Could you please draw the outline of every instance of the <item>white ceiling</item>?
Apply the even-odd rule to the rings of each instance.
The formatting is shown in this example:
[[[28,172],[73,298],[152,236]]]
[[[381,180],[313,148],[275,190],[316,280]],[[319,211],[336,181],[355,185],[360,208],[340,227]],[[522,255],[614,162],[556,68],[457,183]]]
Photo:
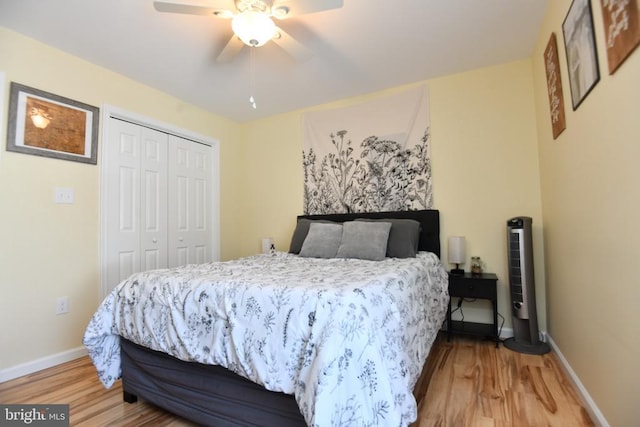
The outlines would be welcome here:
[[[404,84],[525,58],[531,55],[548,0],[344,0],[344,8],[305,15],[278,22],[281,27],[314,52],[310,60],[299,63],[273,42],[254,49],[245,47],[231,63],[218,63],[214,60],[231,36],[230,21],[207,16],[160,13],[154,9],[152,0],[0,0],[0,25],[33,38],[170,94],[218,115],[240,122],[256,119]],[[257,109],[253,109],[248,101],[251,90],[257,101]],[[252,78],[250,50],[254,53],[254,72]]]

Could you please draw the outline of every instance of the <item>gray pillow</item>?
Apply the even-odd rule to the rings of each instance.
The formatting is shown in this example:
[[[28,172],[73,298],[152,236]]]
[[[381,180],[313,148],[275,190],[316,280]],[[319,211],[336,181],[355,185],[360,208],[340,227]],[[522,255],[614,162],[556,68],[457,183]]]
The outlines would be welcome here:
[[[337,224],[336,222],[325,220],[312,220],[304,218],[300,218],[297,222],[296,227],[293,234],[291,239],[289,252],[295,254],[299,254],[301,250],[304,241],[308,233],[310,224],[315,222],[320,223],[326,223]]]
[[[342,224],[334,223],[325,223],[311,222],[308,233],[302,245],[299,255],[303,257],[332,258],[336,256],[341,241],[343,228]]]
[[[421,225],[418,221],[410,219],[369,219],[359,218],[355,221],[374,222],[391,222],[391,228],[387,245],[386,254],[387,257],[405,258],[416,257],[419,243]]]
[[[342,240],[339,248],[336,257],[341,258],[354,258],[377,261],[384,259],[386,254],[388,238],[391,227],[391,222],[376,222],[351,221],[343,223],[343,229]]]

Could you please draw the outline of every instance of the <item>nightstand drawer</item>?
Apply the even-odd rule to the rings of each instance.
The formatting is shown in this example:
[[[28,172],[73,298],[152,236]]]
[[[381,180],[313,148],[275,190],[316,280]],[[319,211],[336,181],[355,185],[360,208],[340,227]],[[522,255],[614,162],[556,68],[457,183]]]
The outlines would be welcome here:
[[[497,297],[497,293],[495,283],[495,279],[491,278],[475,277],[471,277],[468,275],[463,276],[450,276],[449,290],[450,296],[455,297],[494,299]]]

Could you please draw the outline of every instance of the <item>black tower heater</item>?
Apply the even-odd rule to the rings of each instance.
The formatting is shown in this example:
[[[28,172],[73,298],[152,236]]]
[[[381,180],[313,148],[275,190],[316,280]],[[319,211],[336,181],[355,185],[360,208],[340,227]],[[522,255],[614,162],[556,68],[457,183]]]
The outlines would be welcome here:
[[[504,340],[505,347],[518,352],[530,354],[544,354],[550,351],[549,345],[539,339],[536,305],[532,237],[532,217],[516,217],[507,221],[508,267],[514,337]]]

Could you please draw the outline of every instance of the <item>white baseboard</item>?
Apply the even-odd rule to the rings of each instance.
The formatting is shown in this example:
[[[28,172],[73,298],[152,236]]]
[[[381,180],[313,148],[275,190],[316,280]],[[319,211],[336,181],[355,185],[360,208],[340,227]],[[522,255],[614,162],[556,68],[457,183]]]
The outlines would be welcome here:
[[[499,330],[499,338],[504,340],[504,339],[513,337],[513,329],[511,328],[501,328],[503,329]]]
[[[88,354],[88,353],[85,347],[79,347],[62,352],[18,365],[6,369],[0,370],[0,383],[4,382],[45,369],[82,357]]]
[[[598,426],[606,427],[610,427],[606,419],[595,403],[578,377],[571,367],[569,363],[560,350],[550,335],[546,334],[547,341],[557,356],[570,379],[583,400],[591,418]]]

